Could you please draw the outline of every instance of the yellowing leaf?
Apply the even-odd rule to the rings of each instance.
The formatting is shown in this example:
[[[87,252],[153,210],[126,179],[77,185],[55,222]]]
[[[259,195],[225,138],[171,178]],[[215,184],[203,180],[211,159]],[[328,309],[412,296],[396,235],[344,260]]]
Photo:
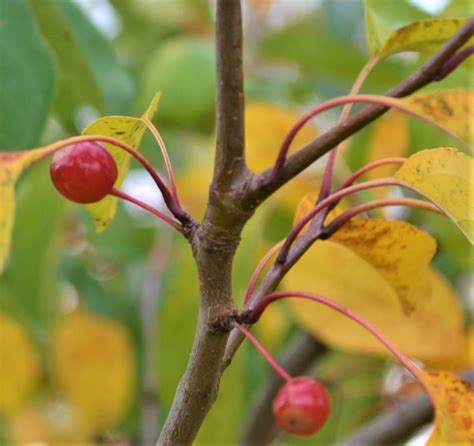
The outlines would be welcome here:
[[[428,446],[455,445],[472,445],[474,441],[474,393],[472,388],[469,383],[461,379],[454,374],[444,371],[438,372],[423,372],[424,383],[429,387],[429,395],[435,407],[434,430],[427,444]]]
[[[247,104],[245,111],[245,134],[247,163],[250,168],[256,171],[261,171],[271,166],[275,162],[281,145],[290,130],[300,117],[300,115],[289,108],[265,102],[251,102]],[[313,140],[317,137],[317,133],[312,125],[306,125],[299,132],[292,144],[290,149],[290,153],[300,148]]]
[[[23,171],[37,161],[48,155],[52,151],[47,147],[33,150],[10,152],[0,152],[0,274],[3,270],[10,251],[11,240],[15,211],[15,184]]]
[[[474,180],[474,162],[472,158],[452,148],[437,148],[416,153],[407,160],[395,174],[394,177],[413,187],[436,202],[458,226],[472,243],[474,239],[474,204],[473,200]]]
[[[458,89],[456,90],[448,90],[432,93],[416,94],[400,101],[410,108],[430,118],[452,131],[462,139],[470,143],[474,142],[474,90]]]
[[[53,369],[59,388],[76,409],[85,425],[92,429],[101,429],[110,427],[121,419],[129,409],[135,389],[135,362],[130,337],[125,328],[117,322],[101,318],[91,313],[81,309],[60,319],[52,331]]]
[[[464,313],[458,297],[448,282],[434,270],[430,269],[417,280],[416,305],[412,312],[407,316],[403,310],[394,288],[382,274],[350,248],[340,243],[328,240],[317,242],[289,272],[284,281],[284,288],[288,290],[304,290],[325,296],[360,314],[377,327],[406,354],[417,358],[425,362],[438,361],[438,364],[465,355],[466,335],[464,327]],[[361,353],[389,355],[384,346],[368,332],[348,318],[329,308],[299,299],[289,299],[288,302],[294,312],[298,322],[317,337],[333,347]]]
[[[99,119],[90,124],[83,132],[84,135],[98,135],[111,136],[128,144],[137,149],[146,129],[146,125],[140,118],[136,118],[123,116],[108,116]],[[94,219],[97,233],[104,231],[111,222],[116,212],[117,198],[113,196],[108,196],[98,202],[85,206]],[[131,156],[124,151],[110,144],[105,144],[117,163],[118,171],[118,177],[115,186],[120,187],[128,172]],[[142,116],[144,118],[152,119],[157,109],[160,97],[160,93],[156,94],[148,108]]]
[[[8,421],[8,433],[9,444],[16,445],[45,444],[57,446],[67,446],[73,444],[76,446],[94,446],[95,443],[87,441],[95,432],[85,430],[78,417],[77,411],[68,402],[61,400],[48,400],[25,408],[15,413]]]
[[[383,158],[392,157],[403,157],[407,156],[410,143],[410,136],[406,116],[400,112],[394,110],[378,120],[377,125],[371,138],[368,148],[367,159],[367,164]],[[389,177],[398,169],[393,165],[384,165],[372,170],[367,173],[367,179],[372,180]],[[377,188],[374,192],[378,191]]]
[[[414,22],[400,28],[388,35],[378,48],[375,49],[375,54],[380,54],[384,56],[405,51],[415,51],[425,53],[435,52],[439,47],[452,37],[465,23],[467,19],[456,18],[451,19],[427,19]]]
[[[331,240],[341,243],[356,253],[372,265],[381,274],[385,277],[395,290],[405,310],[411,311],[416,304],[414,297],[419,277],[424,274],[436,250],[436,241],[425,232],[406,222],[380,219],[362,219],[360,220],[351,220],[332,236]]]
[[[40,375],[40,369],[39,358],[31,338],[25,329],[16,321],[5,315],[0,315],[0,413],[9,414],[21,407],[39,381]]]
[[[436,241],[425,232],[406,222],[380,219],[352,219],[342,227],[332,236],[331,240],[344,244],[377,269],[392,285],[406,311],[411,311],[414,305],[413,297],[417,284],[417,278],[425,272],[436,250]],[[313,209],[316,199],[316,195],[308,194],[299,203],[295,217],[295,224],[299,221]],[[327,216],[326,224],[342,212],[343,206],[338,206]],[[309,222],[302,232],[308,229]]]

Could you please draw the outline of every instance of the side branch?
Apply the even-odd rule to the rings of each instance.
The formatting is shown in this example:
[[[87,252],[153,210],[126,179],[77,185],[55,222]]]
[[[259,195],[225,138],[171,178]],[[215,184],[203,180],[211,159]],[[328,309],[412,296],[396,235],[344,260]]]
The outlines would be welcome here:
[[[243,85],[242,34],[242,25],[240,0],[218,0],[216,14],[216,51],[217,73],[216,136],[216,155],[213,185],[219,189],[228,190],[235,181],[245,170],[244,145],[244,108]]]
[[[254,177],[249,194],[249,198],[253,203],[258,203],[266,199],[280,187],[297,175],[311,164],[340,143],[367,125],[386,112],[389,108],[381,106],[368,106],[353,115],[343,122],[337,125],[292,155],[287,160],[276,181],[272,181],[273,167]],[[472,17],[432,58],[407,79],[388,91],[385,95],[391,97],[403,97],[408,95],[436,80],[445,65],[451,58],[468,40],[474,33],[474,17]]]

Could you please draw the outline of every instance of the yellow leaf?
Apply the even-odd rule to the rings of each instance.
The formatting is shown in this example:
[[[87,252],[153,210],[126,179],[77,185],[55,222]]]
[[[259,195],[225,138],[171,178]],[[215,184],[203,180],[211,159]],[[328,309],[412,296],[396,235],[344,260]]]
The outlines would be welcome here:
[[[431,93],[418,94],[399,100],[411,109],[424,115],[432,119],[451,130],[462,139],[471,144],[474,140],[474,90],[458,89]]]
[[[436,241],[425,232],[406,222],[380,219],[362,219],[360,220],[351,220],[332,236],[331,240],[341,243],[356,253],[363,259],[370,263],[381,274],[385,277],[392,286],[397,294],[403,307],[407,311],[411,311],[416,304],[414,297],[419,277],[424,274],[436,250]]]
[[[90,124],[83,132],[84,135],[98,135],[111,136],[128,144],[137,149],[147,127],[140,118],[136,118],[123,116],[108,116],[99,119]],[[100,201],[86,206],[87,209],[94,219],[97,233],[104,231],[111,222],[116,212],[117,198],[110,195]],[[118,176],[115,187],[120,187],[128,172],[131,156],[124,151],[110,144],[105,144],[117,163],[118,171]],[[161,94],[157,93],[148,108],[142,116],[151,120],[156,112]]]
[[[272,166],[276,160],[277,155],[281,145],[288,133],[296,122],[301,116],[289,108],[270,103],[256,101],[248,103],[245,109],[245,131],[246,153],[247,165],[253,170],[258,172]],[[314,128],[310,124],[303,127],[299,132],[292,144],[290,149],[290,153],[300,148],[313,140],[317,137],[317,133]]]
[[[3,270],[9,255],[15,210],[15,184],[23,171],[37,161],[48,155],[52,151],[47,147],[32,150],[11,152],[0,152],[0,274]]]
[[[48,401],[43,401],[23,409],[13,415],[8,421],[8,430],[9,444],[19,445],[44,444],[58,446],[66,446],[74,444],[74,446],[93,446],[96,444],[86,440],[91,437],[95,432],[85,430],[78,417],[77,411],[68,402],[61,400],[50,400]]]
[[[304,290],[325,296],[360,314],[378,328],[406,354],[417,358],[425,362],[450,360],[454,358],[465,356],[466,335],[464,327],[464,313],[458,297],[448,282],[434,270],[430,269],[417,280],[418,287],[415,300],[416,306],[408,316],[404,313],[395,289],[383,275],[351,249],[341,243],[329,240],[317,242],[289,272],[284,281],[284,287],[288,290]],[[297,299],[289,299],[288,302],[295,314],[297,321],[317,337],[333,347],[360,353],[390,355],[381,343],[365,330],[346,317],[331,309],[309,302]]]
[[[385,56],[396,53],[406,51],[416,51],[426,53],[434,52],[443,44],[453,36],[465,23],[467,19],[456,18],[451,19],[429,19],[413,22],[394,31],[387,37],[377,50],[376,53]]]
[[[438,148],[418,152],[409,158],[394,175],[395,178],[413,187],[421,193],[433,199],[450,217],[473,244],[474,240],[474,209],[473,194],[474,162],[472,158],[452,148]]]
[[[21,407],[39,381],[40,375],[40,367],[39,358],[37,352],[30,336],[22,325],[13,319],[5,315],[0,315],[0,413],[9,414]]]
[[[136,385],[134,356],[130,336],[124,327],[118,322],[99,317],[85,310],[81,309],[59,319],[52,332],[53,370],[59,387],[65,396],[77,410],[85,424],[91,429],[101,429],[111,427],[123,417],[130,408]]]
[[[429,395],[435,407],[434,430],[427,444],[429,446],[454,445],[472,445],[474,441],[474,393],[470,384],[452,373],[444,371],[438,372],[423,372],[424,383],[429,387]]]
[[[380,119],[372,135],[368,148],[367,159],[367,164],[383,158],[392,157],[403,157],[407,156],[410,144],[410,139],[409,130],[406,117],[403,113],[394,110]],[[390,176],[398,169],[393,165],[384,165],[368,172],[367,176],[369,180],[373,180]]]

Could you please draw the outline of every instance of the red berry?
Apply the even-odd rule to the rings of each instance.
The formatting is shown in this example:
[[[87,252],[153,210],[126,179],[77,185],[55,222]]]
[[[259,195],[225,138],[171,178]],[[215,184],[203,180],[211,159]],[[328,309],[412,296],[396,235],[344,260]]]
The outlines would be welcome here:
[[[285,431],[295,435],[308,436],[314,434],[322,428],[329,416],[331,403],[329,395],[326,389],[322,384],[310,377],[298,377],[289,381],[280,389],[273,402],[273,413],[276,423]]]
[[[111,192],[118,175],[117,167],[115,161],[111,155],[101,143],[93,141],[87,141],[72,144],[56,152],[50,166],[50,173],[52,181],[54,185],[61,195],[74,202],[84,204],[98,202]]]

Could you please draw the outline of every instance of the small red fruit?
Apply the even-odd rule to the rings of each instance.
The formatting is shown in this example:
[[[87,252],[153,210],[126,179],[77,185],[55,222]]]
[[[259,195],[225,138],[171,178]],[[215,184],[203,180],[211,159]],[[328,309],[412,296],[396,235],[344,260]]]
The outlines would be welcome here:
[[[95,141],[86,141],[73,144],[62,149],[55,153],[50,166],[50,173],[52,181],[54,185],[61,195],[74,202],[84,204],[93,203],[101,200],[111,192],[118,175],[117,166],[114,159],[104,146],[100,143]]]
[[[322,428],[329,416],[331,403],[329,395],[326,389],[322,384],[310,377],[298,377],[290,380],[280,389],[273,402],[273,413],[276,423],[285,431],[295,435],[308,436],[314,434]]]

